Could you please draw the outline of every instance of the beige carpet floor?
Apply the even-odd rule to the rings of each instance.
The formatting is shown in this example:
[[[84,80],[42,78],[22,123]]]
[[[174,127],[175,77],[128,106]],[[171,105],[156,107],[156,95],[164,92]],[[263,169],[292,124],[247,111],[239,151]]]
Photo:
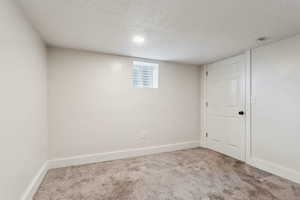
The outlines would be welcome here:
[[[270,174],[252,167],[234,159],[212,151],[200,148],[193,149],[120,160],[70,167],[49,170],[44,180],[34,198],[34,200],[300,200],[300,185]]]

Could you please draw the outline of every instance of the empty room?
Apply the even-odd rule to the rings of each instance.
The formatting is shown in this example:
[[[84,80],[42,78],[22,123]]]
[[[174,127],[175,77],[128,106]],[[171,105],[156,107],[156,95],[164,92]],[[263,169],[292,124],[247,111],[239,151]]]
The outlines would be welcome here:
[[[300,0],[295,0],[111,0],[0,0],[0,200],[300,200]]]

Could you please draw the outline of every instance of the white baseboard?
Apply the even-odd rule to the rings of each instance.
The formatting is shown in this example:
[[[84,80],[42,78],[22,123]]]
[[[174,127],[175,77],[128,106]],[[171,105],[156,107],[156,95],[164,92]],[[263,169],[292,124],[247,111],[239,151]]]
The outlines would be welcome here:
[[[77,165],[93,163],[113,160],[133,157],[146,155],[160,153],[165,152],[169,152],[173,151],[186,149],[198,147],[200,146],[200,142],[198,141],[190,141],[188,142],[180,143],[163,145],[132,149],[128,149],[119,151],[100,153],[95,154],[83,155],[58,159],[49,160],[48,165],[49,169],[52,168],[57,168]]]
[[[48,169],[64,167],[85,164],[114,160],[146,155],[168,152],[193,148],[201,146],[199,141],[191,141],[187,142],[172,144],[139,148],[133,149],[129,149],[118,151],[101,153],[95,154],[83,155],[71,157],[60,159],[49,160],[45,162],[36,175],[30,184],[25,191],[20,200],[32,200],[34,195],[46,174]],[[247,163],[255,167],[282,177],[290,180],[300,184],[300,172],[257,158],[251,158]]]
[[[292,181],[300,184],[300,172],[274,163],[260,159],[256,158],[251,158],[250,160],[249,158],[248,164],[249,164],[257,168],[271,173],[290,180]]]
[[[48,170],[48,161],[46,161],[35,176],[29,185],[26,189],[21,198],[21,200],[32,200],[35,193],[38,189],[44,178]]]
[[[120,151],[102,153],[86,155],[82,155],[78,156],[65,158],[61,159],[49,160],[45,162],[26,189],[24,193],[21,197],[21,200],[32,200],[35,193],[38,189],[44,178],[48,170],[49,169],[77,165],[92,163],[113,160],[127,158],[146,155],[173,151],[199,147],[201,142],[197,141],[191,141],[189,142],[180,143],[164,145],[133,149],[122,150]]]

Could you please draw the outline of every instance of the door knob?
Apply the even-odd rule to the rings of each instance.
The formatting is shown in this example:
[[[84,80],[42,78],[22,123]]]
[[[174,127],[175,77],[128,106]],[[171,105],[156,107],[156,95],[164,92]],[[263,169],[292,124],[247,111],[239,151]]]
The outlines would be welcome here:
[[[240,115],[244,115],[244,111],[239,111],[238,114]]]

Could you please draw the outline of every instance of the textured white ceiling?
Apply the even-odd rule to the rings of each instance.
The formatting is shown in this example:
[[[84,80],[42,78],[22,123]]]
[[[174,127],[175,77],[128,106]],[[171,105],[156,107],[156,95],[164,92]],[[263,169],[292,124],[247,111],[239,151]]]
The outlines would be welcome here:
[[[19,0],[36,29],[40,32],[45,41],[51,46],[56,46],[138,57],[196,64],[201,64],[213,61],[224,57],[233,55],[257,45],[256,39],[261,36],[267,36],[275,40],[300,33],[300,0],[294,0]],[[146,39],[145,45],[139,46],[132,43],[132,37],[137,34],[144,35]]]

